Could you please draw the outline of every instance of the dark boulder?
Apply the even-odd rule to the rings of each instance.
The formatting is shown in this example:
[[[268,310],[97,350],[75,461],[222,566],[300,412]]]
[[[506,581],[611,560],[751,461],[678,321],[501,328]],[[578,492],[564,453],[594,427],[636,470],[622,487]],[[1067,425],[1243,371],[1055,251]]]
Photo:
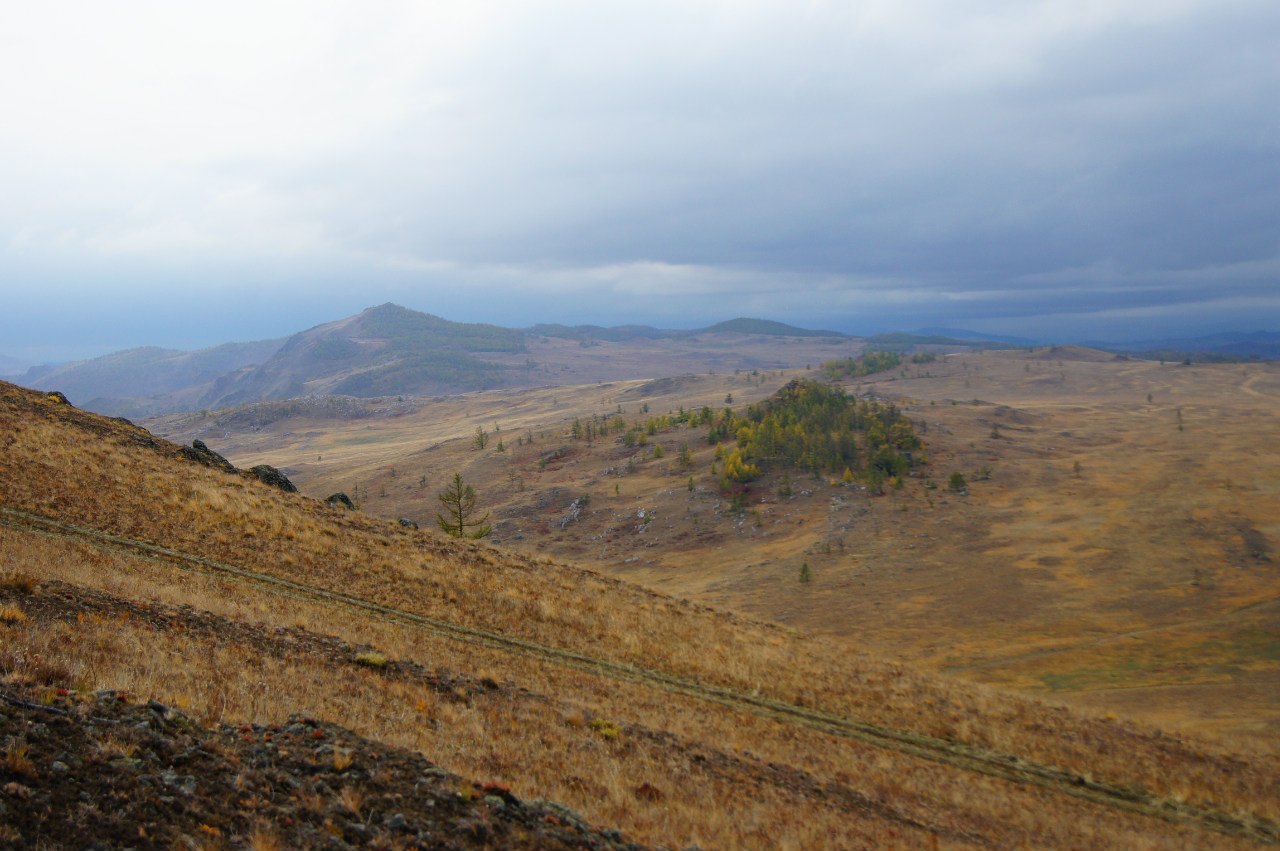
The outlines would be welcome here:
[[[66,396],[62,393],[58,391],[50,391],[45,393],[45,399],[65,405],[73,407]]]
[[[279,470],[269,465],[264,464],[251,467],[248,472],[262,482],[287,492],[297,492],[296,486]]]
[[[181,454],[186,458],[197,463],[233,474],[237,472],[236,468],[223,456],[207,447],[203,441],[195,439],[190,447],[181,446]]]
[[[331,495],[326,499],[326,503],[332,506],[344,506],[348,509],[355,510],[354,502],[343,492],[338,492]]]

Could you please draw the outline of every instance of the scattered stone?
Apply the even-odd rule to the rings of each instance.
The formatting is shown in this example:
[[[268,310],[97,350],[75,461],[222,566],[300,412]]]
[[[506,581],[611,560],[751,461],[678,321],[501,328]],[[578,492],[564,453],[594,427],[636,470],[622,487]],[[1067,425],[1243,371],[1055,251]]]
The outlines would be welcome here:
[[[250,474],[264,483],[290,493],[297,492],[296,486],[278,469],[266,464],[261,464],[253,467],[248,470]]]
[[[211,449],[201,440],[195,439],[190,447],[185,446],[181,447],[181,454],[189,460],[225,472],[234,474],[238,471],[226,458]]]
[[[348,509],[355,510],[355,506],[352,500],[343,492],[338,492],[331,495],[326,499],[326,503],[332,506],[343,506]]]
[[[569,810],[545,803],[523,802],[498,782],[470,784],[416,753],[367,740],[344,728],[304,715],[292,715],[279,724],[203,725],[161,702],[109,688],[88,694],[7,683],[5,712],[0,715],[0,742],[23,739],[33,769],[20,780],[0,774],[0,847],[29,847],[22,838],[64,836],[67,824],[76,823],[78,848],[92,839],[104,848],[186,847],[193,836],[239,848],[247,814],[273,825],[280,848],[388,847],[513,848],[581,851],[634,848],[617,833],[593,829]],[[306,647],[349,664],[358,649],[338,640],[289,629],[280,635],[260,627],[243,627],[187,607],[136,604],[94,592],[80,592],[72,599],[66,589],[51,582],[41,600],[51,608],[61,600],[68,612],[111,610],[171,629],[176,622],[193,631],[211,629],[261,650]],[[489,679],[473,680],[396,661],[397,669],[462,702],[472,691],[514,688]],[[318,805],[329,821],[296,817]],[[348,789],[358,793],[358,812],[349,809]],[[111,806],[84,807],[86,801],[109,801]]]

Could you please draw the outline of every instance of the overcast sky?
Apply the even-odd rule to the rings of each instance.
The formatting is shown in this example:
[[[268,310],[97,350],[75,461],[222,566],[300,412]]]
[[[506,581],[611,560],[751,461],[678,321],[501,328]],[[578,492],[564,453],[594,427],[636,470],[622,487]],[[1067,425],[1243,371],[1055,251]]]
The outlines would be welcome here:
[[[1126,339],[1227,330],[1280,330],[1280,3],[1270,0],[859,0],[852,2],[518,2],[76,3],[5,3],[0,22],[0,354],[41,362],[151,343],[181,348],[283,335],[390,300],[452,319],[520,326],[550,321],[690,327],[744,315],[859,333],[940,325],[1055,339]]]

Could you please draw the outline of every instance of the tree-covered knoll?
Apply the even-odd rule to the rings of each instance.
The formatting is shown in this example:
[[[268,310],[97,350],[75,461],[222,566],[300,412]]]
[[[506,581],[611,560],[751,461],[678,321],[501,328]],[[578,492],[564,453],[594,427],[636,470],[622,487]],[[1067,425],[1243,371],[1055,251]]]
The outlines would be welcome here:
[[[921,460],[918,451],[921,445],[909,420],[892,404],[856,398],[835,387],[815,381],[793,380],[767,401],[749,407],[741,416],[727,409],[712,423],[708,437],[713,443],[733,439],[737,448],[726,457],[726,474],[733,465],[736,481],[747,481],[763,469],[779,466],[795,467],[818,474],[824,473],[860,475],[878,484],[884,478],[901,475]]]
[[[646,446],[654,436],[678,429],[707,428],[707,441],[716,446],[716,469],[726,490],[737,490],[769,469],[790,468],[842,477],[846,483],[860,478],[878,489],[885,480],[902,475],[924,460],[919,440],[909,419],[894,404],[857,398],[836,387],[814,380],[793,380],[771,398],[737,413],[730,406],[717,411],[708,406],[628,421],[619,413],[574,420],[569,434],[574,439],[590,442],[613,434],[626,447]],[[691,466],[687,447],[683,447],[678,460],[685,467]]]

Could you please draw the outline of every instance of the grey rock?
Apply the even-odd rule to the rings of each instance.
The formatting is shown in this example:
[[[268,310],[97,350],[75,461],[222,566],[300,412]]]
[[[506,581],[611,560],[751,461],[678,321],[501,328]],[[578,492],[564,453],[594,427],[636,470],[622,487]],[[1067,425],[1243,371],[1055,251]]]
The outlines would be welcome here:
[[[343,492],[337,492],[326,498],[326,503],[335,507],[340,505],[351,510],[355,510],[355,505],[348,495]]]
[[[278,469],[269,465],[261,464],[253,467],[248,470],[250,474],[264,483],[290,493],[297,492],[296,486]]]
[[[181,447],[181,454],[187,459],[199,464],[230,473],[237,473],[236,468],[224,457],[211,449],[202,441],[196,438],[190,447]]]

